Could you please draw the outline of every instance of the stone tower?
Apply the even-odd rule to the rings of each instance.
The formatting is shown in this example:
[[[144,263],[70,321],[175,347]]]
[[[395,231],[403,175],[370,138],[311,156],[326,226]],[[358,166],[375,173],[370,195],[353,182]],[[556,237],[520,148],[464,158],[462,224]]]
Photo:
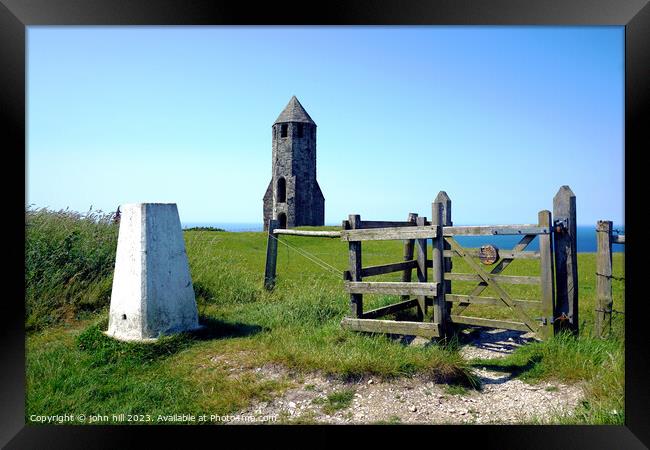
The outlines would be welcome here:
[[[263,199],[263,210],[264,230],[268,229],[269,219],[278,219],[281,228],[288,228],[305,225],[320,226],[324,225],[324,197],[316,179],[316,125],[294,95],[272,126],[272,177]]]

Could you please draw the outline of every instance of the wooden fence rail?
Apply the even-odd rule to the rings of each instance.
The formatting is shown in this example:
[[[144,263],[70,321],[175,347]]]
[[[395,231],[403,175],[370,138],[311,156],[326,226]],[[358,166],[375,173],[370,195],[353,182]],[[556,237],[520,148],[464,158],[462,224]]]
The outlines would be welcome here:
[[[342,235],[340,231],[318,231],[304,230],[282,229],[274,229],[273,232],[274,235],[291,235],[309,237],[319,237],[338,238]]]
[[[416,282],[362,282],[346,281],[343,286],[348,293],[355,293],[359,294],[366,293],[383,293],[388,294],[434,296],[437,294],[438,283]]]
[[[436,237],[438,230],[432,226],[411,226],[409,227],[395,227],[364,229],[357,229],[341,231],[341,239],[350,242],[356,241],[379,240],[419,239],[428,239]]]
[[[540,227],[536,225],[510,225],[488,226],[461,226],[455,227],[451,226],[447,227],[443,227],[443,235],[446,236],[469,235],[531,235],[550,234],[550,230],[549,227]]]

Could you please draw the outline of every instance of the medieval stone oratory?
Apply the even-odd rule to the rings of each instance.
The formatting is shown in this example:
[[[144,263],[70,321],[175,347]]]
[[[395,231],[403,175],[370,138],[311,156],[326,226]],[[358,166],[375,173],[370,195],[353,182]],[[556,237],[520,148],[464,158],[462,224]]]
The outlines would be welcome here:
[[[264,230],[268,229],[269,219],[278,219],[280,228],[288,228],[305,225],[320,226],[324,225],[324,197],[316,179],[316,125],[294,95],[272,126],[272,179],[263,198],[263,210]]]

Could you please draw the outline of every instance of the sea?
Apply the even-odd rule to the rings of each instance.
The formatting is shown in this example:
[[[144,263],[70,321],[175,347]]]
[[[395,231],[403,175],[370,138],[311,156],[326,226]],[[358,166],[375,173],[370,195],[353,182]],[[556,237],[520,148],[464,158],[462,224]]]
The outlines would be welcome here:
[[[465,247],[477,247],[490,244],[498,248],[509,249],[514,247],[520,240],[522,236],[505,236],[461,236],[455,237],[459,244]],[[230,232],[258,232],[263,231],[263,227],[261,223],[210,223],[190,222],[182,224],[183,228],[200,227],[211,227],[220,228]],[[587,225],[577,226],[577,252],[596,252],[597,246],[595,225],[591,226]],[[539,239],[534,239],[525,250],[535,251],[539,249]],[[613,252],[624,252],[625,248],[624,244],[613,244],[612,249]],[[625,234],[624,225],[614,225],[613,229],[618,231],[619,234]],[[340,226],[340,224],[332,224],[329,226]]]

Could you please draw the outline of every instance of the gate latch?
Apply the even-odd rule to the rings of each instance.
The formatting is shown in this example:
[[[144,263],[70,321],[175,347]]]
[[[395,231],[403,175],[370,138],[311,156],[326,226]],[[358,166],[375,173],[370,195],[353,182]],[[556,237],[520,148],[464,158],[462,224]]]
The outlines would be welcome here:
[[[565,232],[568,227],[567,219],[559,219],[554,221],[554,226],[556,234],[557,233],[561,233]]]
[[[562,311],[561,315],[552,320],[551,323],[558,322],[556,321],[562,322],[571,320],[570,319],[570,317],[563,312]]]

